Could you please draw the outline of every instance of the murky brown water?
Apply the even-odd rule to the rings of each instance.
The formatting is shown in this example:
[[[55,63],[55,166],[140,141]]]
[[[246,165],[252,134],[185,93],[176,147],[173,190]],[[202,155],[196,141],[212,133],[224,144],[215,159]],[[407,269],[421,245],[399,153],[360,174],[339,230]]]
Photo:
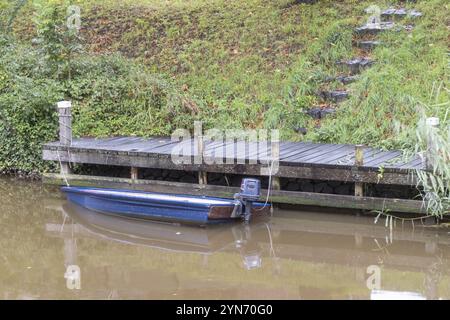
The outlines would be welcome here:
[[[122,220],[81,210],[67,204],[57,189],[30,182],[21,182],[0,178],[0,299],[181,299],[185,298],[200,299],[363,299],[396,297],[437,299],[450,297],[450,230],[398,224],[392,232],[381,223],[374,225],[374,218],[349,215],[275,210],[273,219],[252,224],[249,228],[236,224],[212,228],[197,228]],[[77,265],[81,274],[77,278]],[[379,273],[379,290],[376,277]],[[81,289],[74,289],[80,283]]]

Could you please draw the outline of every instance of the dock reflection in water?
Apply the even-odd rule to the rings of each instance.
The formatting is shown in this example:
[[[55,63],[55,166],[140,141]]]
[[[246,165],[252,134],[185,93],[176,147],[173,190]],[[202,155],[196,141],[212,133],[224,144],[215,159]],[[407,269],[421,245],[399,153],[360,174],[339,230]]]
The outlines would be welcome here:
[[[450,255],[450,238],[447,230],[399,224],[391,231],[382,224],[373,225],[374,217],[335,214],[276,210],[270,220],[257,221],[249,226],[233,224],[205,228],[189,227],[148,222],[144,223],[91,212],[67,203],[56,192],[39,193],[32,189],[20,193],[30,195],[19,202],[4,200],[0,216],[3,233],[0,244],[2,254],[0,266],[0,297],[12,299],[40,298],[149,299],[219,298],[230,299],[285,299],[373,299],[408,298],[446,299],[450,297],[449,259]],[[80,279],[81,289],[71,289],[68,282]],[[77,272],[71,273],[71,266],[79,267],[79,279]]]

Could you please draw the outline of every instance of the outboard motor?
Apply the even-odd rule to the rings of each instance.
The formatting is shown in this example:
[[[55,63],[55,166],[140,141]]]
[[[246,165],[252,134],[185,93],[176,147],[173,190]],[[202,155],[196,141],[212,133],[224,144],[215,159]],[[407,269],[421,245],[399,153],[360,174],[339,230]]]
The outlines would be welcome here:
[[[240,193],[234,194],[234,198],[240,201],[243,209],[243,217],[246,223],[250,222],[251,215],[252,203],[258,200],[261,194],[261,189],[260,180],[256,179],[248,178],[244,178],[241,183]]]

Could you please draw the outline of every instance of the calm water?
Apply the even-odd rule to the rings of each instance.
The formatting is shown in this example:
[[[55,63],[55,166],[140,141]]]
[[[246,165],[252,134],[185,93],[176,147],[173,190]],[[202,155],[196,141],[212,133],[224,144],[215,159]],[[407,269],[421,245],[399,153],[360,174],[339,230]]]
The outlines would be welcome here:
[[[374,225],[372,217],[358,217],[351,215],[276,210],[270,220],[257,222],[246,228],[238,223],[214,228],[197,228],[122,220],[85,211],[67,204],[57,189],[30,182],[19,182],[0,178],[0,298],[7,299],[182,299],[186,298],[263,299],[369,299],[396,297],[437,299],[450,297],[450,234],[446,230],[398,223],[392,232],[381,223]]]

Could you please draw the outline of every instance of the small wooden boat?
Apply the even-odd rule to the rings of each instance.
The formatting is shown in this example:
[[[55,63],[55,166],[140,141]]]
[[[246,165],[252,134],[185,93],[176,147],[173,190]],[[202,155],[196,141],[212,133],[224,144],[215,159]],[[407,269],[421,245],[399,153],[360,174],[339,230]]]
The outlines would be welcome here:
[[[129,190],[82,187],[63,187],[62,191],[67,195],[68,200],[90,210],[108,214],[118,215],[123,217],[172,222],[189,223],[202,225],[219,223],[243,218],[247,223],[252,215],[266,215],[269,208],[262,203],[254,202],[260,197],[260,181],[255,179],[244,179],[242,184],[240,193],[236,194],[234,199],[228,199],[211,197],[184,195],[177,195]]]

